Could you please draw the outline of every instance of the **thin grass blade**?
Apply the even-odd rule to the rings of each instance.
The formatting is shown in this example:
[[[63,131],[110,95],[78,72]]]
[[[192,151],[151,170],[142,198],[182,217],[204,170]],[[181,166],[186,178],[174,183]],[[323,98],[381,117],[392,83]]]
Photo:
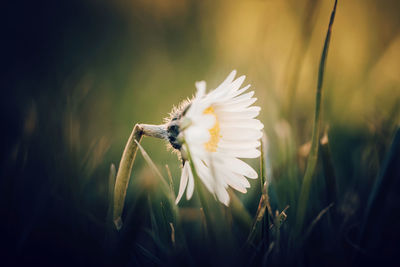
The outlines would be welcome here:
[[[176,220],[178,215],[178,211],[176,206],[175,203],[175,196],[172,191],[171,193],[170,187],[161,173],[150,157],[141,145],[136,141],[138,147],[143,157],[147,163],[154,174],[158,177],[161,184],[161,188],[167,199],[174,215],[174,219]]]
[[[400,179],[400,129],[398,126],[389,151],[387,154],[380,172],[376,180],[368,201],[367,208],[365,213],[363,225],[360,234],[360,244],[363,248],[368,240],[368,235],[372,232],[376,224],[376,222],[379,218],[379,214],[385,204],[386,198],[390,190],[396,179]]]
[[[325,181],[326,187],[327,199],[328,203],[337,203],[337,185],[335,171],[333,164],[330,147],[329,142],[328,135],[325,131],[323,138],[322,136],[320,143],[321,155],[324,172]]]
[[[308,239],[307,238],[311,233],[316,224],[320,221],[323,216],[334,206],[334,203],[332,203],[329,205],[320,212],[317,216],[312,222],[308,228],[304,236],[304,239]]]
[[[250,231],[252,225],[252,221],[251,217],[249,213],[243,204],[233,191],[231,190],[228,191],[231,200],[230,205],[231,210],[232,214],[233,217],[237,223],[248,231]]]
[[[256,235],[258,224],[263,220],[265,213],[266,209],[270,213],[271,209],[269,202],[268,193],[268,183],[266,182],[265,181],[264,186],[262,192],[262,196],[261,196],[256,214],[255,218],[254,219],[252,227],[247,239],[246,244],[247,245],[251,244],[253,240]],[[272,217],[272,214],[269,215]]]
[[[330,40],[331,38],[332,28],[335,16],[337,4],[337,0],[335,0],[334,6],[332,11],[328,28],[326,36],[322,53],[319,67],[317,87],[316,96],[316,103],[314,117],[314,123],[313,128],[311,148],[302,185],[298,203],[297,216],[296,231],[295,229],[296,236],[299,235],[303,228],[305,217],[306,210],[308,202],[312,180],[316,168],[318,156],[319,141],[320,137],[321,119],[321,110],[322,88],[326,62]]]

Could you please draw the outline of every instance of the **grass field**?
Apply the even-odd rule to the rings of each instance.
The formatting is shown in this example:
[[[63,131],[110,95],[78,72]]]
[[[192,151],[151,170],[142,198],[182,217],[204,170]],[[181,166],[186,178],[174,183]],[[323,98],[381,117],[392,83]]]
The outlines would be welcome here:
[[[359,0],[338,2],[313,0],[193,1],[188,0],[110,1],[73,1],[8,3],[4,11],[2,91],[1,103],[2,141],[0,164],[0,266],[7,266],[159,266],[339,266],[400,265],[400,240],[400,15],[400,4],[396,1]],[[117,230],[113,221],[114,183],[123,150],[136,123],[160,124],[172,108],[195,93],[194,81],[206,80],[208,88],[215,88],[233,68],[255,89],[256,105],[262,108],[259,118],[264,125],[261,159],[245,160],[260,174],[246,194],[231,190],[229,207],[222,205],[198,182],[192,200],[182,199],[178,205],[174,204],[180,183],[181,162],[163,140],[143,136],[132,170],[122,212],[122,228]]]

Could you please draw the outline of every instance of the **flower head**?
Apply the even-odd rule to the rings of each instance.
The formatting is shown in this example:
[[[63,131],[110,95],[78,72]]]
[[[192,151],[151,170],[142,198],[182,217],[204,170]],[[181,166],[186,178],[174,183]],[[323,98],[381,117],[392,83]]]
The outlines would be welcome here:
[[[251,85],[240,88],[246,76],[235,79],[236,71],[232,71],[226,79],[217,88],[206,94],[206,85],[204,81],[196,82],[197,92],[193,100],[183,105],[179,112],[174,112],[167,129],[169,141],[174,148],[180,150],[184,164],[182,172],[179,191],[176,201],[178,203],[186,189],[187,200],[192,197],[194,189],[194,178],[190,164],[191,160],[198,176],[209,191],[217,197],[219,201],[226,205],[230,204],[227,190],[229,186],[240,192],[245,193],[250,186],[247,178],[256,179],[258,175],[253,168],[238,158],[256,158],[260,156],[260,152],[257,148],[261,145],[259,140],[262,136],[263,125],[257,118],[261,107],[251,106],[257,99],[253,97],[254,91],[244,93]]]

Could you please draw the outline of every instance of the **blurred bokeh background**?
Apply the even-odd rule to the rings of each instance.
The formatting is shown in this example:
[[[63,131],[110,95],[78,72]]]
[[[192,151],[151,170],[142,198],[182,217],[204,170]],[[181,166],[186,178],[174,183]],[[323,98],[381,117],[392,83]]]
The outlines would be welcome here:
[[[303,173],[300,147],[310,141],[319,62],[333,1],[303,0],[205,1],[177,0],[119,0],[113,1],[71,0],[67,1],[15,1],[7,3],[2,10],[1,132],[1,196],[2,244],[11,250],[5,260],[22,259],[23,263],[38,260],[48,254],[66,258],[72,263],[85,263],[81,256],[96,258],[96,223],[101,224],[107,212],[108,175],[111,162],[118,165],[125,144],[136,122],[159,124],[175,104],[195,94],[194,81],[206,80],[208,89],[215,88],[233,68],[247,77],[246,82],[251,84],[262,110],[260,117],[270,141],[270,158],[281,210],[288,204],[295,202],[296,190],[290,190],[291,183],[300,184],[298,173]],[[343,206],[343,213],[351,217],[362,209],[399,119],[400,99],[400,1],[354,0],[339,2],[328,58],[323,93],[323,126],[329,126],[332,155],[335,164],[339,193],[351,205]],[[175,188],[179,186],[180,162],[161,140],[144,139],[142,145],[164,174],[166,163],[171,170]],[[134,167],[134,179],[147,181],[135,189],[131,184],[128,190],[128,204],[137,190],[142,191],[149,189],[148,166],[139,155]],[[257,208],[259,190],[255,189],[246,196],[238,195],[252,212]],[[181,206],[190,208],[191,204],[183,201]],[[249,162],[258,169],[258,160]]]

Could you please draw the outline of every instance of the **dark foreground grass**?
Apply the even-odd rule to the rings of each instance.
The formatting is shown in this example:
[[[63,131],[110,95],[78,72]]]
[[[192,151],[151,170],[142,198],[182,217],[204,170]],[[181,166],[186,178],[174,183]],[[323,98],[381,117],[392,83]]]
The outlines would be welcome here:
[[[0,265],[23,266],[215,266],[333,266],[400,265],[400,135],[397,105],[389,117],[374,125],[373,132],[366,127],[342,124],[322,118],[323,102],[322,92],[330,89],[322,87],[326,62],[337,2],[335,1],[319,65],[316,95],[313,130],[306,145],[299,144],[296,125],[282,120],[277,134],[267,130],[263,140],[259,171],[260,179],[252,182],[252,189],[246,196],[230,190],[231,202],[230,207],[225,207],[214,200],[201,183],[197,183],[198,192],[190,202],[183,201],[178,207],[174,205],[174,189],[179,180],[171,174],[168,164],[165,169],[146,152],[147,147],[131,140],[138,152],[136,163],[132,152],[127,169],[133,170],[125,199],[124,188],[114,191],[122,145],[115,148],[117,156],[107,156],[108,144],[102,139],[94,140],[87,151],[80,150],[77,144],[81,137],[75,133],[74,115],[78,107],[62,101],[50,109],[57,115],[51,116],[47,99],[32,103],[22,123],[14,125],[14,116],[4,114],[7,129],[3,129],[3,145],[1,161],[0,202]],[[58,120],[60,113],[65,120],[61,124]],[[116,230],[115,218],[121,228]],[[160,145],[149,140],[147,144]]]

